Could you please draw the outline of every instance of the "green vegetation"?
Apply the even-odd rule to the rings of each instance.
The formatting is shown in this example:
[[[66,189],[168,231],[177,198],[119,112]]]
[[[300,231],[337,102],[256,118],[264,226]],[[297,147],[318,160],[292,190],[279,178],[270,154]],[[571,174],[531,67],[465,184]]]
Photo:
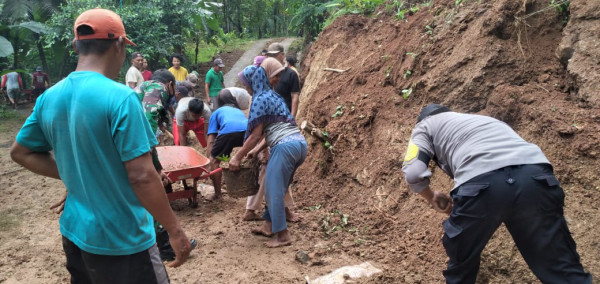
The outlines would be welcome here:
[[[385,71],[384,69],[385,79],[388,80],[390,78],[392,69],[392,66],[387,66],[389,67],[386,67]]]
[[[428,7],[433,4],[433,0],[419,1],[403,1],[395,0],[387,2],[384,10],[388,13],[394,13],[399,20],[406,20],[406,16],[419,12],[421,8]]]
[[[570,4],[570,0],[551,0],[549,6],[552,7],[556,7],[556,11],[563,17],[563,26],[564,26],[568,23],[570,16],[570,8],[569,10]]]
[[[185,59],[183,65],[192,69],[199,63],[210,61],[217,52],[225,52],[240,48],[255,38],[286,36],[291,35],[290,21],[297,11],[307,1],[259,0],[255,1],[229,0],[210,1],[206,0],[119,0],[0,0],[0,71],[20,69],[27,89],[30,82],[26,77],[39,65],[50,75],[52,81],[56,82],[74,69],[76,65],[76,56],[72,49],[71,42],[73,38],[73,22],[82,11],[97,7],[109,9],[120,15],[126,27],[128,36],[138,47],[128,47],[128,52],[139,51],[147,58],[151,69],[169,67],[168,57],[175,53],[183,54]],[[301,30],[293,35],[304,35],[307,31]],[[123,69],[123,74],[129,64],[125,62]]]
[[[426,34],[431,35],[433,34],[433,29],[430,25],[426,25],[425,28],[426,31],[425,32]]]
[[[221,156],[218,156],[215,158],[223,162],[229,162],[231,159],[229,155],[222,154]]]
[[[408,97],[412,94],[413,90],[412,88],[407,88],[409,89],[405,89],[401,90],[402,95],[404,99],[408,99]]]
[[[347,231],[353,233],[357,231],[357,228],[353,227],[351,228],[349,227],[350,223],[349,218],[351,217],[347,214],[343,214],[340,210],[335,210],[321,218],[319,222],[321,229],[324,233],[327,238],[333,233],[337,231]]]
[[[424,7],[431,5],[432,1],[368,0],[258,0],[254,1],[236,0],[144,0],[0,0],[0,71],[20,70],[26,88],[30,88],[30,76],[36,66],[41,66],[51,76],[51,81],[56,82],[75,69],[77,58],[72,49],[73,23],[78,15],[85,10],[97,7],[111,9],[122,17],[128,36],[138,47],[128,46],[128,52],[139,51],[145,56],[151,69],[170,67],[169,56],[175,53],[184,54],[184,66],[193,69],[200,63],[210,61],[217,52],[225,52],[241,48],[251,40],[267,37],[297,36],[305,38],[293,44],[290,51],[299,52],[306,42],[311,41],[320,33],[322,29],[338,17],[348,14],[372,15],[379,6],[384,5],[386,10],[401,19],[418,12]],[[129,64],[125,63],[121,72],[126,73]]]
[[[332,146],[329,140],[328,132],[324,130],[322,131],[322,135],[325,139],[325,140],[322,144],[324,148],[326,148],[328,150],[332,150]]]
[[[8,105],[0,105],[0,119],[4,120],[8,119],[12,119],[20,117],[19,116],[19,114]]]
[[[332,116],[332,118],[339,117],[337,116],[342,116],[343,114],[343,112],[344,106],[340,105],[338,105],[335,112]]]
[[[309,211],[313,211],[321,209],[322,205],[320,204],[318,204],[314,206],[310,206],[307,208]]]

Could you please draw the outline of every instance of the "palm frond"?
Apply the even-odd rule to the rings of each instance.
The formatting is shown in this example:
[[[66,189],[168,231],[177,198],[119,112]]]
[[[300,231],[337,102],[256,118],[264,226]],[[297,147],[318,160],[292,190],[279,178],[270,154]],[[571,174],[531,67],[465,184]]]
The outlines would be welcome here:
[[[28,18],[28,13],[33,13],[33,8],[32,8],[34,1],[14,0],[4,0],[1,15],[3,19],[8,19],[8,23],[14,23],[19,20],[24,18]]]

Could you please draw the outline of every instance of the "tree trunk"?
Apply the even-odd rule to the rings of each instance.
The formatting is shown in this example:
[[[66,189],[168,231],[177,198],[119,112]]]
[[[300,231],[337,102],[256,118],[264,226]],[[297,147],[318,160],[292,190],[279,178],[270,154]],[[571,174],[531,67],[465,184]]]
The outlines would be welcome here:
[[[65,50],[62,61],[60,67],[59,71],[59,75],[57,79],[56,77],[57,82],[59,80],[63,77],[64,73],[64,68],[69,58],[70,51],[69,48],[65,48]]]
[[[17,34],[15,33],[14,39],[13,42],[14,53],[13,54],[13,69],[17,69],[18,64],[19,52],[19,38]]]
[[[301,124],[300,128],[305,131],[318,138],[324,142],[328,141],[328,139],[327,137],[323,135],[323,131],[318,128],[312,123],[308,121],[303,121]]]
[[[236,27],[239,34],[241,34],[243,33],[242,22],[241,5],[241,3],[238,3],[236,13]]]
[[[34,32],[34,36],[36,43],[40,59],[43,69],[46,72],[48,72],[48,68],[46,58],[43,47],[41,43],[39,34],[35,33]]]
[[[179,43],[173,45],[175,53],[177,54],[184,55],[183,52],[183,46]]]
[[[210,30],[210,29],[207,25],[206,20],[204,16],[201,17],[203,26],[205,30],[206,36],[206,38],[210,38],[212,35],[212,30]]]
[[[278,5],[278,1],[274,1],[273,6],[273,36],[277,36],[277,21]]]
[[[198,66],[197,65],[197,62],[199,50],[200,34],[199,32],[196,32],[195,45],[195,50],[194,65]]]
[[[225,25],[224,27],[225,33],[229,33],[230,29],[230,23],[228,10],[228,6],[229,6],[226,0],[223,0],[223,11],[225,23]]]

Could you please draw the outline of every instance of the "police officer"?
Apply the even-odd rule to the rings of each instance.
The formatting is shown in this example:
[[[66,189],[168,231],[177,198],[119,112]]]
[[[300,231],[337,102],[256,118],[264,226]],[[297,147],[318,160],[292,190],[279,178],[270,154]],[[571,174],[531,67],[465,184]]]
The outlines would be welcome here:
[[[447,269],[443,273],[448,283],[475,283],[480,263],[480,255],[485,246],[500,224],[504,223],[511,234],[519,250],[532,271],[544,283],[591,283],[592,276],[584,271],[563,214],[564,193],[553,173],[553,168],[538,146],[527,142],[506,124],[491,117],[453,112],[440,104],[430,104],[423,108],[414,127],[404,160],[403,169],[406,181],[413,191],[418,193],[431,203],[436,211],[449,213],[449,218],[443,222],[444,235],[443,244],[449,258]],[[447,174],[454,179],[454,186],[449,195],[431,190],[429,186],[431,173],[427,167],[431,159]]]

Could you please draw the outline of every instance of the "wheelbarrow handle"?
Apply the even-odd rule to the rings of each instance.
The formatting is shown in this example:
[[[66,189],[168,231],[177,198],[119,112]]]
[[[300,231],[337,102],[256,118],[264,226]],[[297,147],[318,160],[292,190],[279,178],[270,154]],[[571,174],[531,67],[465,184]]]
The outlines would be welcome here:
[[[209,172],[209,171],[203,168],[203,170],[207,173],[202,175],[197,179],[205,179],[213,175],[222,171],[222,168],[218,168],[214,170]]]

